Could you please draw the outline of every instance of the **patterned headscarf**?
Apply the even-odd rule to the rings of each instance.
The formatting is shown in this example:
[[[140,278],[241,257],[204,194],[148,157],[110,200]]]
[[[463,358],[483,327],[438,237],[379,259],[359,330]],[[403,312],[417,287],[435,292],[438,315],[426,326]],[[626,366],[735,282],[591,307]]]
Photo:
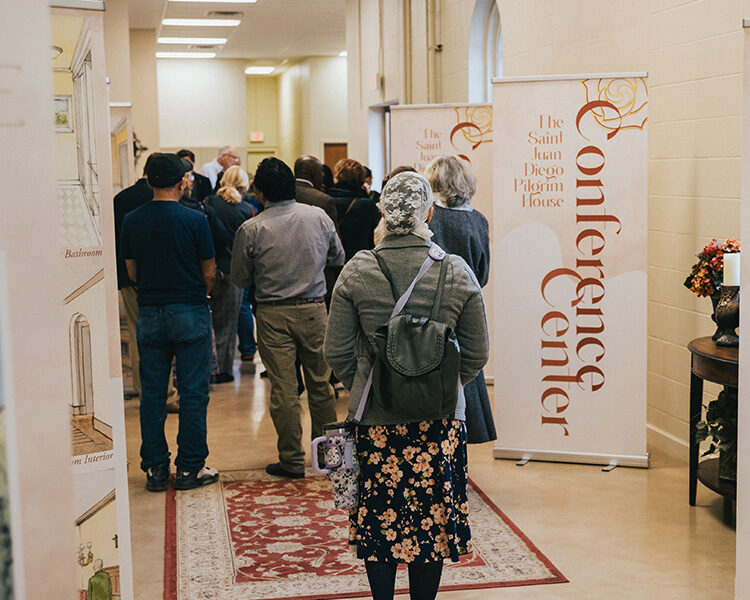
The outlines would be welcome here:
[[[379,207],[383,215],[380,227],[386,229],[385,234],[395,234],[400,235],[413,234],[428,240],[433,236],[426,223],[426,220],[433,203],[431,186],[425,177],[415,172],[403,172],[389,179],[381,194]]]

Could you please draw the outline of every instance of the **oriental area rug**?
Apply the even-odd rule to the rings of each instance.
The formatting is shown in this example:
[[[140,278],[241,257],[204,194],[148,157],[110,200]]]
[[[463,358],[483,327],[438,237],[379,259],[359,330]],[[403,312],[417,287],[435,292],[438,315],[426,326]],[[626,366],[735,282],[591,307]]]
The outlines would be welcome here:
[[[312,476],[296,480],[280,480],[260,470],[223,472],[219,484],[184,492],[168,491],[166,511],[165,600],[328,600],[370,596],[363,565],[349,549],[347,541],[347,513],[334,508],[329,482],[324,477]],[[470,519],[474,552],[457,563],[446,562],[440,591],[492,588],[567,582],[566,578],[503,513],[472,483],[469,489]],[[406,569],[399,569],[396,589],[405,594],[408,586]]]

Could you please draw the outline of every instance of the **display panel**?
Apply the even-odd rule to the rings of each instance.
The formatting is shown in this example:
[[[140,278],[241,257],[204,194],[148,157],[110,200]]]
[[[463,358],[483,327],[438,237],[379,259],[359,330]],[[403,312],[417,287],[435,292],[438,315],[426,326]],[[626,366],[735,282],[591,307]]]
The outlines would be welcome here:
[[[648,90],[644,74],[499,79],[494,82],[495,124],[494,159],[494,253],[496,318],[495,401],[498,435],[495,457],[647,466],[646,442],[647,242],[647,124]]]

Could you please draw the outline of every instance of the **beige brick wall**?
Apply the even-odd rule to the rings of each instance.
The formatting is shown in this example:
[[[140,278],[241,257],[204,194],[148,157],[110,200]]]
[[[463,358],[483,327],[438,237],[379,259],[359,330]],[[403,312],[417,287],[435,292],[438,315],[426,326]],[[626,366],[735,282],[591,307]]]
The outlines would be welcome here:
[[[648,415],[650,444],[687,459],[689,356],[685,345],[695,337],[712,333],[709,300],[695,297],[681,285],[698,249],[713,237],[739,237],[742,89],[742,16],[750,16],[750,0],[525,0],[498,0],[502,28],[504,74],[510,76],[573,73],[648,71],[650,92],[649,119],[649,310]],[[458,102],[467,100],[469,33],[475,0],[441,0],[441,25],[440,88],[442,101]],[[716,387],[707,386],[707,396],[716,393]]]

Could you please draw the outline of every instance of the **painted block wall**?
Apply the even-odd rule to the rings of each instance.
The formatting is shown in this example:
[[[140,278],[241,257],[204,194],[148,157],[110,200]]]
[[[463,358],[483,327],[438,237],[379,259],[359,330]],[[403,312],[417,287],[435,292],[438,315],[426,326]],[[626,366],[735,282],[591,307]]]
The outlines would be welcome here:
[[[649,444],[687,460],[689,356],[686,346],[691,339],[713,333],[710,300],[697,298],[682,286],[695,253],[713,237],[739,237],[742,55],[741,19],[750,15],[748,0],[635,0],[625,3],[606,0],[498,0],[503,40],[503,64],[505,76],[636,71],[649,71],[649,315],[648,408]],[[408,90],[396,61],[407,64],[408,58],[383,46],[386,57],[379,63],[373,61],[380,51],[377,8],[360,0],[347,0],[347,42],[350,59],[349,76],[361,85],[350,85],[349,135],[353,146],[367,147],[367,116],[370,105],[397,98],[403,100]],[[468,101],[469,33],[476,0],[439,0],[441,52],[437,66],[441,102]],[[413,71],[410,103],[427,102],[419,75]],[[371,91],[368,78],[380,65],[385,90]],[[382,16],[385,28],[400,24],[387,14]],[[717,386],[706,385],[706,400],[717,393]],[[357,23],[366,23],[366,30],[356,30]]]
[[[156,66],[156,31],[152,29],[130,29],[130,50],[131,100],[133,107],[132,117],[134,134],[138,136],[142,145],[146,146],[148,150],[140,159],[136,165],[136,174],[141,175],[147,153],[160,151],[159,126],[159,108]]]

